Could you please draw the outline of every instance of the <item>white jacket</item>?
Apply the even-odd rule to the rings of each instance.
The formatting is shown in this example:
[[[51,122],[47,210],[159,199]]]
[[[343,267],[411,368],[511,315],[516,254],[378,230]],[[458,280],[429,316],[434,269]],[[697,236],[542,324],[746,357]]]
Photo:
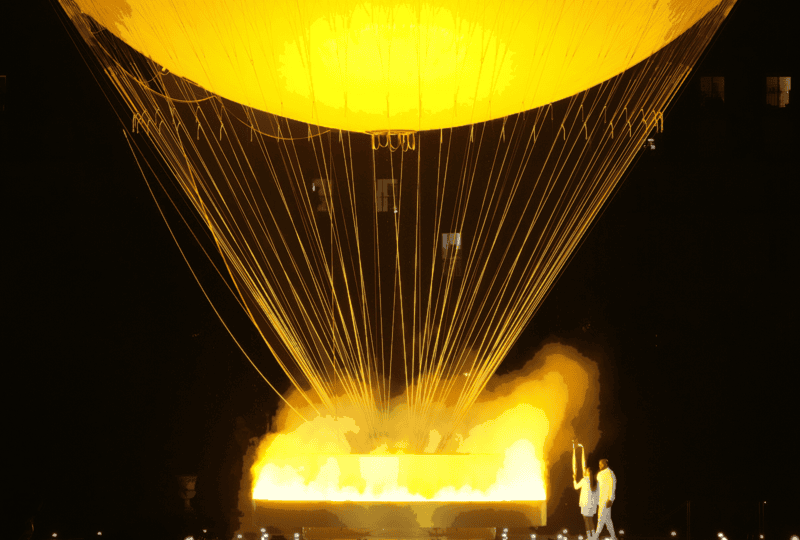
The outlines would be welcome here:
[[[616,478],[614,473],[609,467],[597,473],[598,491],[598,501],[600,508],[605,507],[605,503],[610,500],[615,501],[616,482]]]

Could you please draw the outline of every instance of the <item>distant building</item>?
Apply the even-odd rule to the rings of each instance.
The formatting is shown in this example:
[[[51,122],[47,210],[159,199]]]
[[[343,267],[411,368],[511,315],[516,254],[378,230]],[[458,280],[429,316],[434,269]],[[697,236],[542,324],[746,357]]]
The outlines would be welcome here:
[[[785,154],[792,151],[789,147],[792,129],[791,75],[775,76],[774,72],[789,71],[783,63],[772,60],[768,63],[759,65],[751,56],[749,65],[723,64],[713,65],[700,72],[694,92],[698,92],[698,114],[697,144],[700,151],[713,153],[733,151],[740,152],[764,151],[771,154]]]
[[[319,196],[316,201],[312,196],[312,204],[316,203],[316,212],[328,214],[328,203],[326,193],[326,181],[323,179],[314,179],[311,184],[311,191]]]
[[[766,102],[768,106],[783,108],[789,105],[790,101],[791,83],[791,77],[787,76],[781,77],[774,77],[768,76],[766,79]]]
[[[725,102],[725,77],[721,76],[702,76],[700,79],[700,89],[704,105],[705,104],[714,101]]]

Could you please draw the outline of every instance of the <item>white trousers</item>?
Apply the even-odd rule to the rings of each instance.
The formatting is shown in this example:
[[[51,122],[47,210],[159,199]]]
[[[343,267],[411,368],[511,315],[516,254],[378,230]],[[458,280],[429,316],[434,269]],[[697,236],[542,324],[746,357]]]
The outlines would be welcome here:
[[[599,538],[604,526],[606,526],[612,539],[616,540],[616,536],[611,517],[611,509],[602,504],[598,509],[599,512],[597,528],[594,536],[595,540]]]

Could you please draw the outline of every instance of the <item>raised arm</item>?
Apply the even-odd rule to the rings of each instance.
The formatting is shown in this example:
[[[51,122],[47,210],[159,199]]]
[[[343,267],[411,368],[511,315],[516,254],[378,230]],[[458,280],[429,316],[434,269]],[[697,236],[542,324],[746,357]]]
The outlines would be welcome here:
[[[572,462],[573,480],[574,480],[574,482],[577,475],[576,467],[577,469],[576,458],[576,453],[574,441],[573,442],[572,450],[573,450]]]
[[[585,471],[586,467],[586,451],[584,446],[579,444],[581,448],[582,452],[582,471]]]
[[[577,490],[581,488],[581,484],[583,480],[578,481],[576,468],[577,466],[576,461],[577,461],[574,444],[573,445],[573,457],[572,461],[573,475],[573,487]]]

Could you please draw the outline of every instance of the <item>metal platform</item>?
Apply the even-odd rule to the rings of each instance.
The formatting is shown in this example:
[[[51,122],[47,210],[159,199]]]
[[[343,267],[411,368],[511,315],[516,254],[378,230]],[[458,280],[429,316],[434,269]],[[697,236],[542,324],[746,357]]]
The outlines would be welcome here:
[[[352,540],[365,539],[386,540],[404,538],[427,538],[463,540],[486,540],[485,534],[490,529],[508,527],[538,527],[546,524],[546,501],[480,502],[432,502],[363,503],[318,501],[305,502],[285,501],[255,501],[253,524],[256,528],[264,527],[272,533],[291,538],[299,532],[311,540]],[[320,536],[336,531],[339,536]],[[392,531],[388,535],[380,531]]]

